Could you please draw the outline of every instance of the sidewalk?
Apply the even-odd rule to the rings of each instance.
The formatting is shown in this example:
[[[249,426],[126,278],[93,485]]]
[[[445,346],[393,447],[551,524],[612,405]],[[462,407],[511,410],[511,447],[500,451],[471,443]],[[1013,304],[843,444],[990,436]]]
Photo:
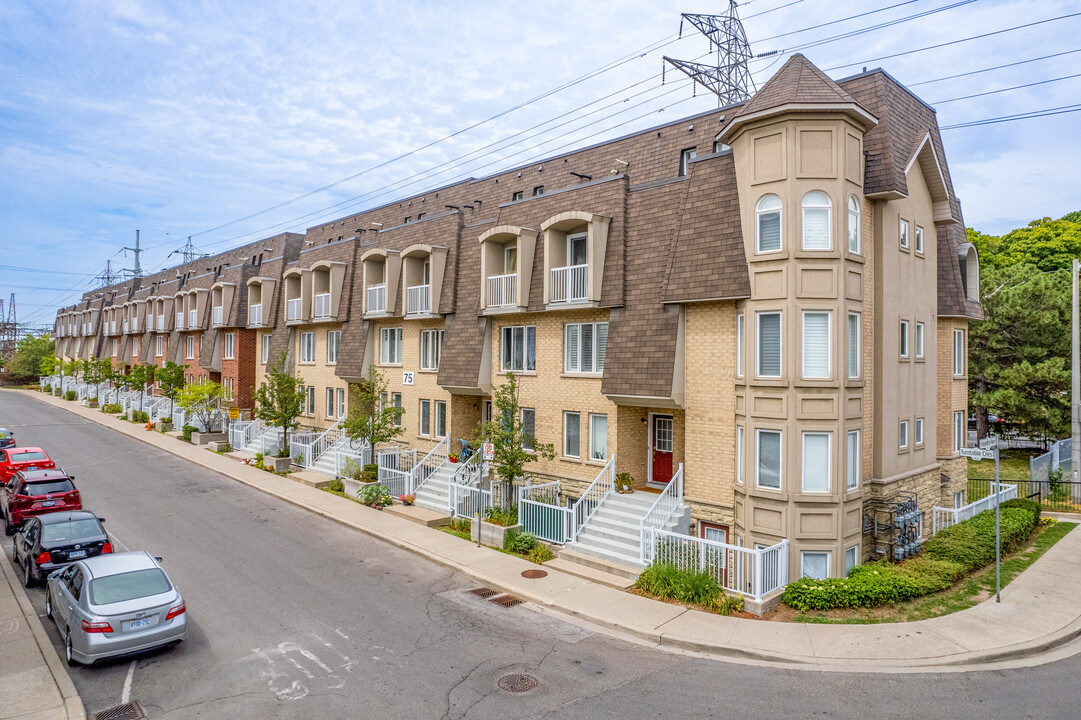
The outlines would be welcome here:
[[[7,558],[0,559],[0,585],[0,717],[22,720],[57,719],[82,720],[86,717],[82,702],[65,668]]]
[[[824,670],[885,671],[917,671],[999,663],[1038,656],[1081,637],[1081,557],[1081,528],[1069,533],[1002,591],[1002,604],[990,601],[951,615],[916,622],[869,625],[830,625],[772,622],[719,616],[641,597],[548,568],[545,579],[524,579],[520,573],[537,565],[477,545],[392,514],[377,511],[289,479],[258,470],[212,452],[64,400],[29,391],[24,392],[143,441],[278,498],[432,560],[472,578],[480,584],[512,594],[537,605],[654,644],[690,650],[724,658]]]

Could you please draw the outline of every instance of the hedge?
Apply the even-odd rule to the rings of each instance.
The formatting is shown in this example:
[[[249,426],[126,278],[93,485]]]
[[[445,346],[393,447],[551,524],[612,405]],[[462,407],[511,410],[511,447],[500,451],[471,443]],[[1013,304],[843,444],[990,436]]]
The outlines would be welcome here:
[[[907,601],[949,588],[963,576],[992,562],[995,556],[995,512],[988,510],[942,531],[924,542],[921,555],[898,564],[882,561],[853,568],[848,577],[822,580],[803,578],[787,585],[782,599],[785,604],[800,611],[840,608],[870,607]],[[1039,509],[1037,504],[1026,500],[1015,500],[1001,505],[1001,545],[1004,553],[1016,548],[1030,536],[1036,524]]]

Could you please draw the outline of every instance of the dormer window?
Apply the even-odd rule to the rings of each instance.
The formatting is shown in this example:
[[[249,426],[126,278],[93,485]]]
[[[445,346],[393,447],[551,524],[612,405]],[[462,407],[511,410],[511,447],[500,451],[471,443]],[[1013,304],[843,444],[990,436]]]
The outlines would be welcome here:
[[[313,317],[316,319],[327,319],[331,317],[331,290],[330,271],[326,268],[315,268],[312,272],[313,294],[314,292],[313,300],[314,304],[313,311]]]
[[[286,312],[286,322],[297,322],[303,320],[301,290],[301,278],[299,273],[285,278]]]
[[[610,218],[585,212],[571,211],[559,214],[543,223],[544,242],[545,284],[543,295],[546,305],[559,306],[570,304],[585,304],[598,305],[600,300]]]
[[[482,293],[483,308],[501,311],[524,307],[528,299],[530,278],[537,235],[536,231],[513,226],[499,226],[484,233],[480,238],[482,245],[481,261],[483,278]]]
[[[248,292],[248,322],[249,326],[258,326],[262,325],[264,316],[263,312],[264,306],[263,301],[264,285],[260,282],[250,284]]]
[[[566,235],[564,249],[565,266],[552,269],[551,288],[551,299],[552,303],[561,302],[577,302],[584,301],[587,296],[588,260],[588,235],[585,231]]]
[[[213,290],[212,305],[212,321],[214,326],[219,326],[224,323],[223,290],[220,286]]]

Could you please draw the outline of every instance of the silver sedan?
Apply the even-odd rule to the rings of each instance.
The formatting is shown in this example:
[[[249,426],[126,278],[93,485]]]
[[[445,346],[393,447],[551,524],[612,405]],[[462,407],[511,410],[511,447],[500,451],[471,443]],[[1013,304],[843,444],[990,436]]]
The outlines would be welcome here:
[[[183,599],[155,558],[143,551],[98,556],[79,561],[49,576],[46,589],[46,613],[56,624],[65,643],[66,658],[69,665],[90,664],[100,659],[130,654],[181,641],[186,638],[186,608]]]

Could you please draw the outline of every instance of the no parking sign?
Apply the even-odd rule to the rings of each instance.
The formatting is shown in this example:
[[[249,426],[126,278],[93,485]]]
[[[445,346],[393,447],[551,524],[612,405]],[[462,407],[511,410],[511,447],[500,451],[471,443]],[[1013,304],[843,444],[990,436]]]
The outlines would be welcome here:
[[[490,461],[494,459],[494,443],[487,442],[483,443],[482,450],[482,458],[486,461]]]

